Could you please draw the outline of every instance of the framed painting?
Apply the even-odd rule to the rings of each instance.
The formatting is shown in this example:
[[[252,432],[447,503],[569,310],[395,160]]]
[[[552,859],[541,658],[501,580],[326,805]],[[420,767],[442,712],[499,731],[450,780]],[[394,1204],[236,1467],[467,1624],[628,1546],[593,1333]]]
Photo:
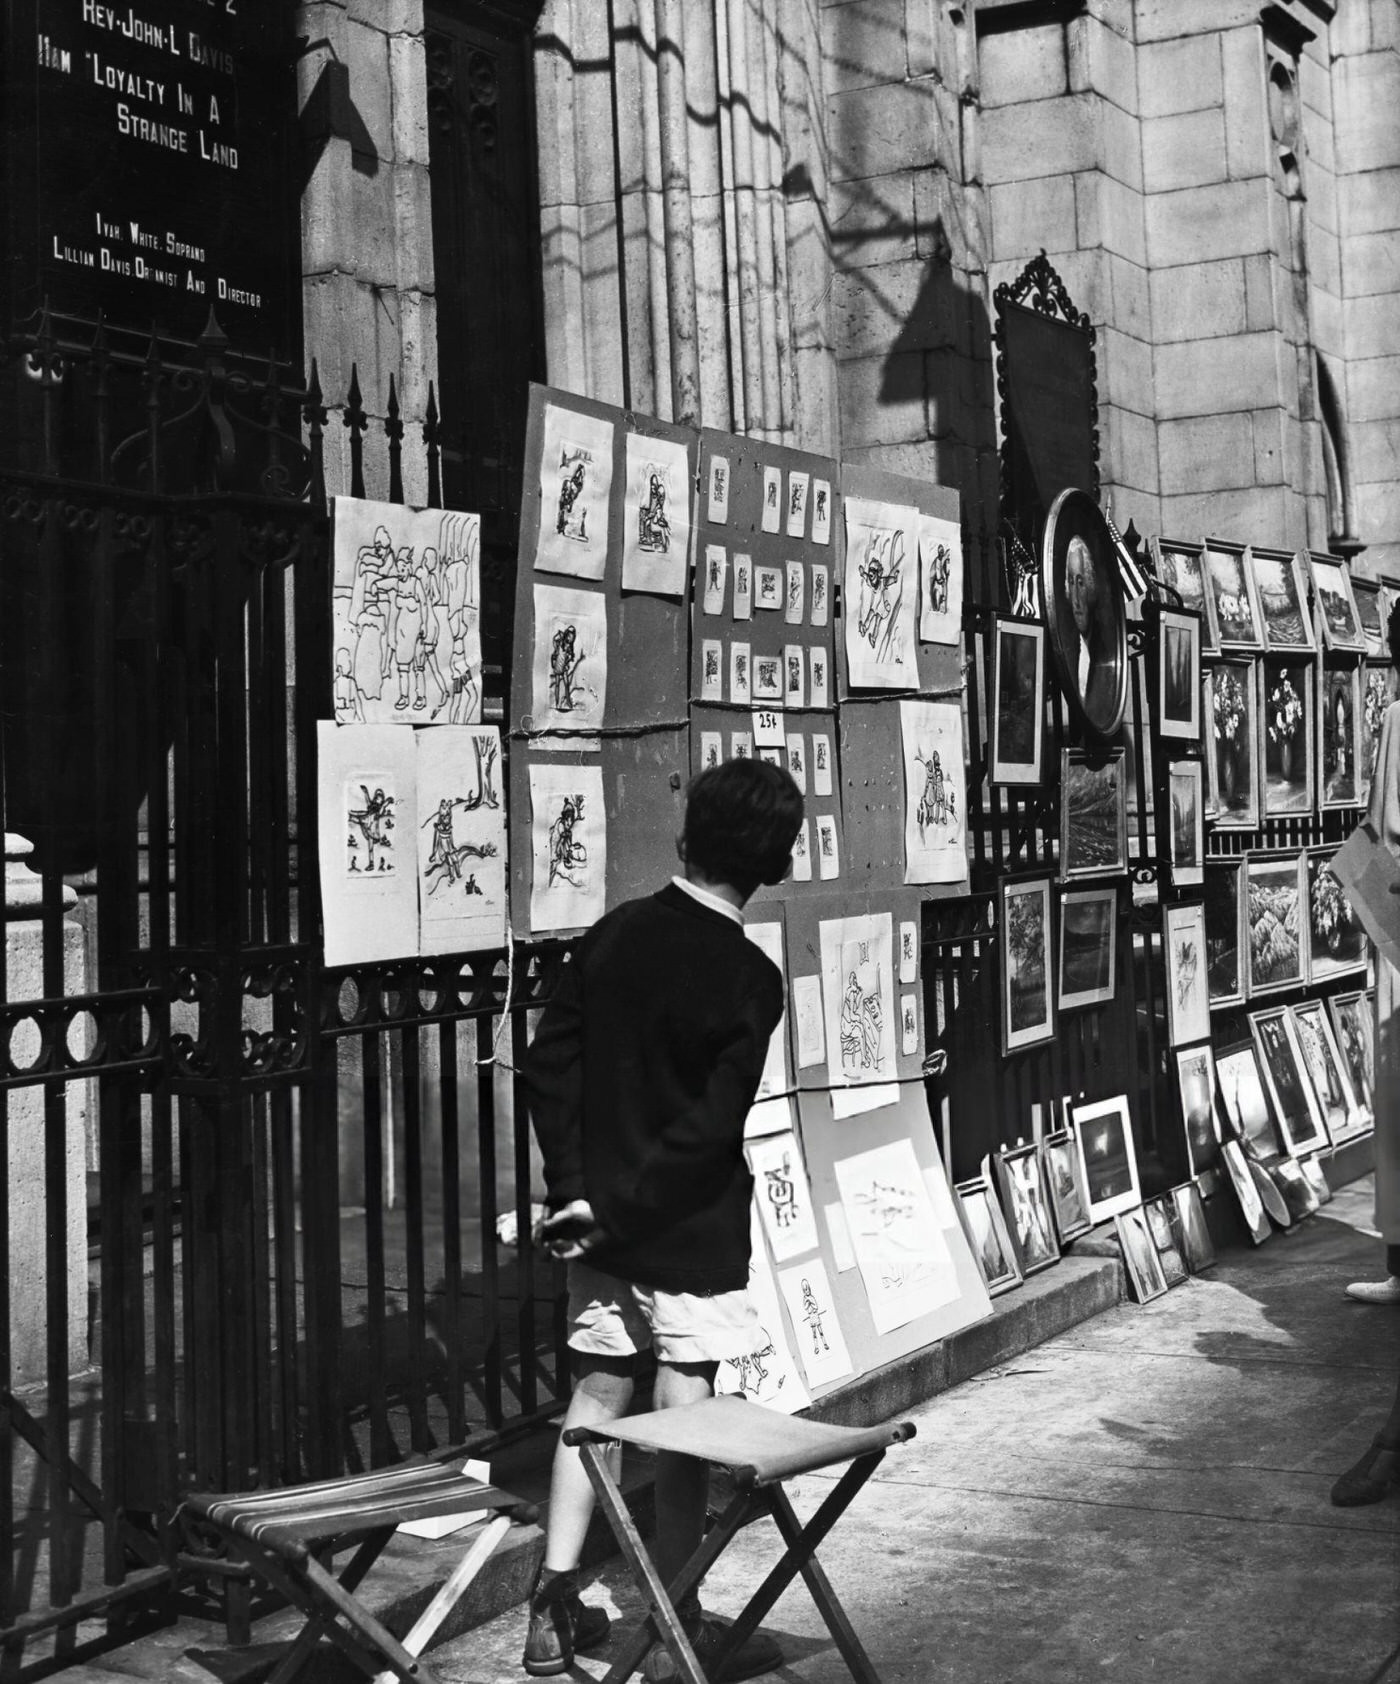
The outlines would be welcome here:
[[[1121,727],[1127,700],[1128,666],[1126,603],[1115,543],[1099,504],[1087,491],[1071,487],[1058,493],[1046,518],[1041,551],[1041,594],[1052,658],[1073,719],[1093,737],[1112,740]]]
[[[1159,731],[1164,739],[1198,742],[1201,730],[1201,618],[1198,614],[1163,608],[1158,616],[1158,691],[1157,700]]]
[[[1201,902],[1169,906],[1164,909],[1163,920],[1169,1045],[1175,1047],[1206,1040],[1210,1034],[1204,906]]]
[[[998,887],[998,904],[1001,968],[1001,1018],[1003,1055],[1052,1039],[1054,1032],[1054,1011],[1051,978],[1051,885],[1048,877],[1029,880],[1002,879]]]
[[[1134,1208],[1115,1217],[1115,1226],[1133,1299],[1142,1305],[1167,1293],[1168,1285],[1144,1210]]]
[[[1306,850],[1308,931],[1308,978],[1314,983],[1345,975],[1364,972],[1367,958],[1367,941],[1365,933],[1330,866],[1336,847],[1323,847]]]
[[[1248,562],[1260,615],[1265,649],[1271,653],[1292,653],[1314,650],[1315,644],[1302,570],[1297,556],[1288,552],[1250,546]]]
[[[1175,1053],[1178,1105],[1186,1140],[1191,1173],[1197,1177],[1214,1168],[1218,1161],[1220,1133],[1215,1110],[1216,1077],[1213,1051],[1209,1043],[1197,1046],[1178,1048]]]
[[[1395,675],[1393,667],[1366,664],[1363,670],[1361,685],[1361,711],[1358,780],[1358,805],[1368,804],[1385,714],[1395,697]]]
[[[1148,541],[1158,580],[1163,587],[1167,602],[1199,616],[1201,632],[1200,644],[1203,654],[1219,654],[1219,643],[1214,621],[1212,601],[1204,570],[1204,547],[1201,543],[1154,537]]]
[[[1327,1146],[1327,1130],[1310,1080],[1304,1068],[1296,1031],[1287,1007],[1279,1006],[1249,1014],[1250,1029],[1258,1054],[1262,1075],[1286,1151],[1298,1155]]]
[[[1164,1194],[1144,1204],[1143,1211],[1168,1288],[1182,1284],[1188,1279],[1189,1274],[1184,1255],[1184,1245],[1174,1204],[1169,1194]]]
[[[1366,653],[1370,659],[1388,663],[1389,659],[1386,630],[1386,615],[1384,611],[1380,584],[1377,580],[1362,579],[1352,575],[1351,580],[1352,595],[1357,609],[1358,619],[1366,645]]]
[[[1222,1156],[1243,1217],[1253,1243],[1261,1245],[1269,1236],[1271,1229],[1250,1165],[1239,1143],[1231,1139],[1222,1145]]]
[[[1171,873],[1173,883],[1178,886],[1199,886],[1203,880],[1205,850],[1203,769],[1201,761],[1193,759],[1170,763],[1169,772],[1169,790],[1171,817]]]
[[[1013,1244],[1023,1276],[1027,1277],[1057,1262],[1060,1255],[1038,1152],[1034,1145],[1001,1151],[993,1163]]]
[[[1250,1145],[1255,1157],[1268,1158],[1283,1154],[1283,1143],[1265,1091],[1256,1048],[1251,1040],[1221,1049],[1216,1058],[1217,1081],[1226,1116],[1236,1136]]]
[[[1262,651],[1263,643],[1259,612],[1254,598],[1245,547],[1208,539],[1204,547],[1205,577],[1212,604],[1221,653],[1233,650]]]
[[[1332,994],[1326,1001],[1339,1051],[1351,1082],[1352,1090],[1362,1108],[1369,1112],[1374,1109],[1374,1021],[1372,1004],[1363,991]]]
[[[989,1294],[994,1296],[1020,1285],[1022,1277],[1002,1212],[989,1183],[981,1176],[957,1183],[954,1188],[958,1212],[966,1235]]]
[[[1321,808],[1354,807],[1360,798],[1359,764],[1361,737],[1361,676],[1357,663],[1340,667],[1324,666],[1318,673],[1318,797]]]
[[[1352,591],[1349,569],[1339,557],[1309,551],[1307,563],[1314,590],[1316,615],[1323,647],[1330,652],[1344,651],[1365,654],[1366,640]]]
[[[1306,980],[1307,940],[1303,910],[1305,887],[1305,856],[1301,854],[1274,855],[1250,854],[1246,861],[1246,989],[1250,998],[1279,989],[1297,986]]]
[[[1091,1224],[1096,1224],[1140,1204],[1141,1198],[1128,1096],[1120,1095],[1090,1103],[1074,1103],[1071,1107],[1072,1126],[1078,1143]]]
[[[1205,910],[1208,976],[1208,997],[1211,1007],[1242,1003],[1245,996],[1245,905],[1243,860],[1235,859],[1207,860],[1203,875],[1203,899]]]
[[[1311,660],[1283,665],[1264,664],[1260,665],[1261,719],[1263,726],[1263,801],[1265,817],[1285,817],[1311,813],[1313,805],[1313,673]]]
[[[1356,1097],[1352,1090],[1331,1024],[1321,1000],[1311,1000],[1289,1007],[1302,1051],[1302,1060],[1316,1096],[1328,1134],[1334,1146],[1362,1132],[1365,1126]]]
[[[1036,785],[1043,782],[1045,630],[1040,622],[997,617],[994,625],[989,776],[991,784],[1010,786]]]
[[[1127,818],[1125,756],[1122,747],[1101,754],[1075,749],[1062,749],[1060,789],[1061,821],[1060,874],[1063,881],[1127,871]]]
[[[1194,1274],[1215,1265],[1216,1255],[1206,1219],[1204,1205],[1199,1188],[1192,1181],[1173,1188],[1171,1195],[1176,1209],[1186,1263]]]
[[[1088,1196],[1075,1135],[1069,1127],[1046,1133],[1041,1143],[1043,1175],[1061,1244],[1065,1245],[1090,1228]]]
[[[1257,829],[1260,821],[1258,745],[1259,695],[1254,663],[1246,661],[1222,661],[1211,669],[1211,701],[1208,738],[1212,788],[1215,794],[1217,827],[1223,829]]]
[[[1114,997],[1116,978],[1118,888],[1113,885],[1062,890],[1060,897],[1059,1004],[1061,1011],[1105,1003]]]

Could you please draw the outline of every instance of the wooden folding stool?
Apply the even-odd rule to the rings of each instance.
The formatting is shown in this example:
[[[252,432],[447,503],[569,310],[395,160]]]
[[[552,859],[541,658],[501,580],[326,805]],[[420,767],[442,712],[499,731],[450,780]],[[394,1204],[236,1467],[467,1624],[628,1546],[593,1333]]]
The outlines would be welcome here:
[[[181,1505],[181,1519],[197,1541],[218,1540],[259,1578],[307,1615],[307,1622],[266,1683],[287,1684],[299,1674],[324,1636],[379,1684],[395,1679],[434,1684],[434,1674],[419,1656],[514,1523],[532,1523],[537,1509],[499,1488],[464,1476],[457,1466],[421,1460],[364,1475],[247,1494],[192,1494]],[[478,1512],[488,1517],[446,1582],[402,1641],[389,1632],[354,1594],[399,1525],[432,1517]],[[338,1578],[325,1563],[351,1543],[359,1545]]]
[[[651,1611],[655,1631],[668,1648],[686,1684],[705,1684],[705,1678],[675,1611],[744,1525],[765,1514],[771,1515],[787,1547],[732,1626],[716,1669],[751,1636],[792,1579],[800,1572],[851,1673],[860,1684],[879,1684],[878,1677],[813,1552],[881,1461],[888,1446],[915,1436],[915,1425],[906,1421],[858,1431],[791,1417],[734,1396],[720,1396],[694,1404],[564,1432],[565,1442],[577,1446],[591,1483]],[[691,1456],[728,1469],[737,1490],[671,1586],[665,1587],[633,1522],[606,1459],[612,1442]],[[782,1481],[841,1463],[850,1464],[805,1526],[800,1524],[782,1488]],[[603,1684],[621,1684],[639,1667],[654,1637],[651,1624],[646,1621],[626,1639]]]

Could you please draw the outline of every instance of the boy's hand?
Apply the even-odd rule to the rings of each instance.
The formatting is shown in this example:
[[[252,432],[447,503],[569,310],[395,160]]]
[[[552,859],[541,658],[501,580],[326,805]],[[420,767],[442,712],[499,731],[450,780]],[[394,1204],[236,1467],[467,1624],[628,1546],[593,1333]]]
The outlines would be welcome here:
[[[557,1260],[567,1261],[579,1258],[603,1243],[607,1236],[597,1223],[590,1204],[584,1199],[576,1199],[541,1221],[534,1230],[534,1241]]]

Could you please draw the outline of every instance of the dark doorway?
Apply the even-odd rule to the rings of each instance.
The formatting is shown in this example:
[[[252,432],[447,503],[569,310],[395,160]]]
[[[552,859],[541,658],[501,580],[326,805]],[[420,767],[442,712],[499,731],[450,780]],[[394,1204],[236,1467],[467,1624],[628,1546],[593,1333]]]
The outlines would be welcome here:
[[[426,9],[433,235],[438,313],[438,359],[445,504],[479,512],[482,518],[482,629],[487,703],[503,694],[519,517],[528,383],[544,377],[539,219],[530,36],[541,7],[532,0],[461,3],[430,2]]]

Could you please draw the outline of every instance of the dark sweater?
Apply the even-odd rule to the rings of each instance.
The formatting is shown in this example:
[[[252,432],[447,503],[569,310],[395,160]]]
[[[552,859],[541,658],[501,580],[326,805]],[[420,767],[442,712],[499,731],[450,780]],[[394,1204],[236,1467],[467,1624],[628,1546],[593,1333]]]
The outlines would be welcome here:
[[[785,1005],[781,973],[733,921],[670,884],[657,894],[626,903],[604,916],[582,939],[564,970],[559,991],[543,1012],[523,1073],[552,1209],[585,1197],[610,1240],[587,1257],[590,1264],[623,1279],[664,1291],[710,1293],[747,1286],[752,1182],[742,1151],[744,1121],[755,1097],[770,1039]]]

